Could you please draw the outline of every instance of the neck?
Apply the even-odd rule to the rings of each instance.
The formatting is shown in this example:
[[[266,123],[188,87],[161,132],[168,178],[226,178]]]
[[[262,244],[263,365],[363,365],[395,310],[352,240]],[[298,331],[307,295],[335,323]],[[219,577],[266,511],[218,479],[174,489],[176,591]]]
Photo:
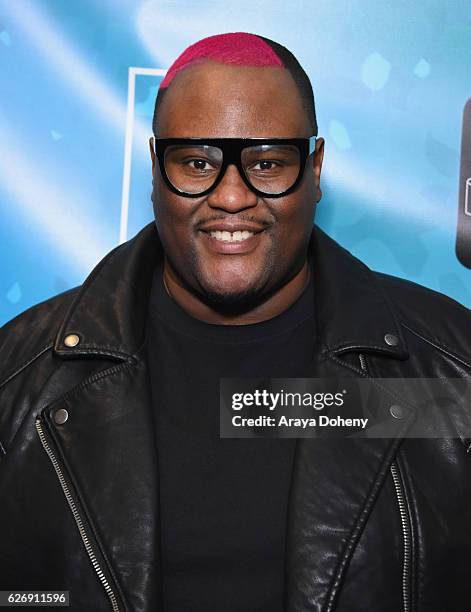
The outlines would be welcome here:
[[[207,323],[222,325],[244,325],[258,323],[272,318],[280,314],[292,305],[300,296],[308,285],[310,277],[310,267],[307,260],[297,274],[265,301],[248,311],[238,314],[229,314],[218,311],[199,299],[191,292],[181,285],[172,273],[167,261],[164,261],[163,279],[166,291],[188,314],[195,318]]]

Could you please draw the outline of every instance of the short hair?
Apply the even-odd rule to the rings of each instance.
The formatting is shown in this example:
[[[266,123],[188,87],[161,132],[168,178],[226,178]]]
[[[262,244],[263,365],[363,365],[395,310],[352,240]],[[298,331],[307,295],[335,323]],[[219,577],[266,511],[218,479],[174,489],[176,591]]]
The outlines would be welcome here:
[[[289,71],[297,87],[312,130],[316,136],[318,131],[313,90],[308,76],[294,55],[284,46],[268,38],[245,32],[232,32],[204,38],[186,48],[170,67],[160,85],[156,99],[152,125],[154,134],[157,134],[157,114],[169,85],[177,74],[188,67],[206,60],[211,60],[226,64],[263,67],[268,66],[279,66]]]

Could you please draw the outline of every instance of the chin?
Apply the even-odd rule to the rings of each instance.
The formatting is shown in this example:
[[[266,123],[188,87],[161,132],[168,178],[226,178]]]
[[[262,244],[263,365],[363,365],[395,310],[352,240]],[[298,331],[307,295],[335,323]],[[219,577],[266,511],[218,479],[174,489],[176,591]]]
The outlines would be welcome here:
[[[252,287],[248,287],[240,290],[225,290],[213,288],[209,288],[205,289],[204,293],[200,296],[206,304],[220,311],[224,311],[228,313],[233,312],[238,312],[251,309],[261,300],[260,293]]]

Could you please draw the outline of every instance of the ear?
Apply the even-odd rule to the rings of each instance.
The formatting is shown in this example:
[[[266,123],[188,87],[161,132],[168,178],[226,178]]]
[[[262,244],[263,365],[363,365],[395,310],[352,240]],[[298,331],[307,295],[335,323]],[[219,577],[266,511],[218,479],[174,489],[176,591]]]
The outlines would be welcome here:
[[[155,166],[156,158],[154,149],[153,140],[154,137],[150,137],[149,140],[149,146],[151,159],[152,165],[152,176],[154,176],[155,170]]]
[[[322,138],[317,138],[316,141],[315,151],[313,157],[313,169],[317,193],[316,198],[316,203],[319,202],[322,197],[322,192],[320,186],[320,181],[322,166],[324,155],[324,148],[325,140]]]

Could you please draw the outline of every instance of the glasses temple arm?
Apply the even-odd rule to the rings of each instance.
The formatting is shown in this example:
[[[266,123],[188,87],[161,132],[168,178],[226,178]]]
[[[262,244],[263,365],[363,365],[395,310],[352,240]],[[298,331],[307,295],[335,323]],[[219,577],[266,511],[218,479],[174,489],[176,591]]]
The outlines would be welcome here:
[[[316,141],[317,137],[316,136],[313,136],[309,137],[309,155],[311,155],[315,150]]]

